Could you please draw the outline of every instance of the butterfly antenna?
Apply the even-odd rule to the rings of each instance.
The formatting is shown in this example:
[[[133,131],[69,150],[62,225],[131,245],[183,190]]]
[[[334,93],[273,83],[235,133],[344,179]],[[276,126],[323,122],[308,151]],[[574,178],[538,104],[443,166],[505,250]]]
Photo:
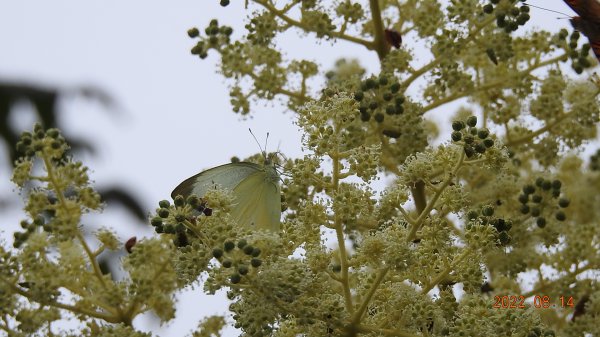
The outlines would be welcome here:
[[[552,12],[563,15],[569,18],[572,18],[572,16],[564,13],[562,12],[557,11],[541,7],[533,5],[529,3],[523,3],[526,5],[530,7],[531,7],[547,11]]]
[[[254,134],[251,129],[250,127],[249,130],[249,131],[252,136],[257,144],[262,153],[264,154],[265,152],[261,146],[259,142]],[[265,146],[266,148],[266,143]]]
[[[267,154],[266,152],[267,150],[268,139],[270,134],[268,131],[266,134],[264,149],[265,153],[265,157]]]

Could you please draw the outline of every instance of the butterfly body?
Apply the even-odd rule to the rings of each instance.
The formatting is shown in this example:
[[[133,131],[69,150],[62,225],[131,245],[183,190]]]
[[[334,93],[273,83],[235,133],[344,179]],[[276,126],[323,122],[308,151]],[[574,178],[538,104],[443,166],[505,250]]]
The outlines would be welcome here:
[[[202,198],[208,190],[217,186],[230,190],[235,198],[232,209],[231,215],[238,224],[255,228],[278,231],[280,226],[281,205],[279,179],[279,175],[273,166],[268,162],[263,165],[247,162],[241,162],[222,165],[204,171],[185,180],[174,189],[171,196],[182,195],[186,197],[192,194]]]
[[[575,17],[570,20],[573,27],[582,33],[588,38],[591,47],[597,59],[600,61],[600,3],[595,0],[562,0],[573,10],[580,16]]]

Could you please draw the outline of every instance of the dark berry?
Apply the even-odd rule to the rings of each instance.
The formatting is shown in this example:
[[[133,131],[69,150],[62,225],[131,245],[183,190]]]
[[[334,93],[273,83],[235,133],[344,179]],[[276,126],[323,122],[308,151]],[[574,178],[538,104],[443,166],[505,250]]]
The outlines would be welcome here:
[[[528,201],[528,194],[520,194],[518,198],[519,202],[523,203],[521,204],[526,204]]]
[[[235,248],[235,243],[232,241],[226,241],[224,244],[224,249],[227,253]]]
[[[523,187],[523,192],[528,195],[531,194],[533,194],[535,191],[535,187],[532,185],[528,184]]]
[[[540,228],[544,228],[546,226],[546,222],[545,218],[541,217],[538,217],[536,220],[536,225]]]
[[[560,198],[558,202],[558,203],[561,208],[565,208],[569,206],[570,202],[571,201],[567,198]]]
[[[212,251],[213,257],[214,257],[218,259],[222,257],[224,253],[222,249],[218,248],[214,248]]]
[[[562,182],[559,180],[553,180],[552,183],[552,189],[559,190],[560,190],[561,186],[562,186]]]
[[[485,138],[487,139],[483,140],[483,144],[488,148],[491,148],[494,144],[494,140],[490,138]]]
[[[458,131],[462,130],[465,126],[464,122],[460,121],[454,121],[453,120],[452,125],[453,130]]]
[[[230,281],[232,284],[236,284],[240,282],[241,280],[241,275],[237,273],[235,273],[230,276]]]

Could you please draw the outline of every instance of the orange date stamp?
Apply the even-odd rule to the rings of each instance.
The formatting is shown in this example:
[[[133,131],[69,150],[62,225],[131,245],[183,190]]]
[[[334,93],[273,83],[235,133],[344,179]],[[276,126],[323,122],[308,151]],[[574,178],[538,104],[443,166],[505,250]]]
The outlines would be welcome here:
[[[510,295],[506,295],[502,296],[494,296],[494,301],[493,308],[502,309],[525,309],[532,306],[535,308],[545,309],[550,308],[574,308],[574,302],[573,297],[560,296],[556,299],[549,296],[543,296],[537,295],[533,296],[533,303],[525,303],[526,299],[524,296]]]

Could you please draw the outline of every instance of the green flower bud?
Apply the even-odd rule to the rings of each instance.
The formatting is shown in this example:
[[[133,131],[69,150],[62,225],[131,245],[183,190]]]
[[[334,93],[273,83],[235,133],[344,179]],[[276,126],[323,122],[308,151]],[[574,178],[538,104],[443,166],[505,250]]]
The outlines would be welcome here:
[[[159,217],[163,218],[167,218],[169,215],[169,210],[165,208],[160,208],[157,213]]]
[[[453,120],[452,125],[453,130],[458,131],[462,130],[465,126],[464,122],[460,121],[454,121]]]
[[[494,213],[494,208],[491,206],[487,205],[485,206],[484,206],[482,210],[482,214],[485,216],[492,216]]]
[[[519,25],[523,25],[529,21],[530,19],[530,15],[526,13],[522,13],[517,17],[516,22]]]
[[[467,118],[466,123],[467,125],[471,127],[475,127],[477,123],[477,117],[475,116],[471,116]]]
[[[163,224],[163,221],[161,217],[157,216],[156,216],[152,218],[150,222],[151,222],[151,225],[155,227]]]
[[[487,149],[483,143],[476,143],[475,146],[475,150],[476,152],[481,154],[485,153]]]
[[[464,148],[465,155],[469,158],[471,158],[475,153],[475,151],[472,146],[466,145]]]
[[[194,38],[199,36],[199,32],[198,28],[194,27],[188,30],[187,33],[190,38]]]

